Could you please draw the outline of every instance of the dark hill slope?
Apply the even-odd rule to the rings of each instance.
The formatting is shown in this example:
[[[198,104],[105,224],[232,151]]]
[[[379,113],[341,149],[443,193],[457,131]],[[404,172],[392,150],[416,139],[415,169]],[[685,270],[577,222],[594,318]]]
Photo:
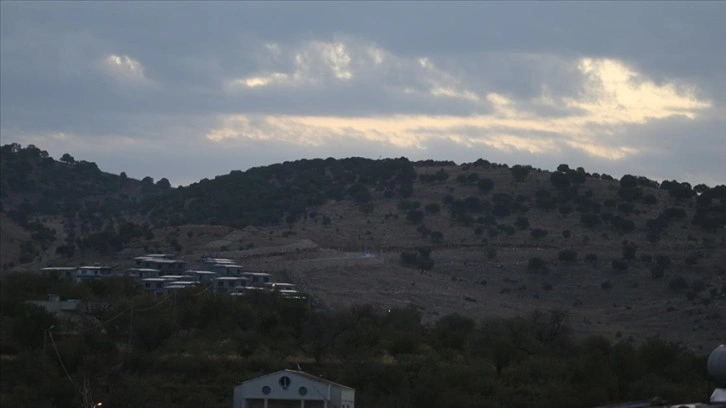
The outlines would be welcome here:
[[[63,160],[55,160],[44,151],[32,145],[24,148],[17,144],[4,145],[0,151],[0,197],[2,205],[3,229],[3,271],[15,265],[42,259],[52,260],[55,255],[65,258],[75,256],[77,248],[89,243],[85,241],[88,237],[110,229],[115,231],[127,223],[124,218],[141,219],[136,203],[146,197],[154,196],[170,189],[169,181],[164,179],[154,184],[150,177],[142,181],[129,178],[124,174],[118,175],[102,172],[94,162],[76,161],[69,155],[64,155]]]
[[[405,159],[372,160],[360,158],[350,158],[341,160],[329,159],[302,160],[251,169],[247,171],[234,171],[227,175],[219,176],[212,180],[205,179],[189,186],[172,190],[161,196],[145,201],[141,207],[144,212],[148,211],[155,222],[174,225],[189,224],[217,224],[235,226],[276,224],[282,221],[292,222],[330,200],[339,201],[349,199],[361,204],[369,202],[374,198],[372,192],[377,191],[392,196],[410,191],[416,176],[412,163]]]

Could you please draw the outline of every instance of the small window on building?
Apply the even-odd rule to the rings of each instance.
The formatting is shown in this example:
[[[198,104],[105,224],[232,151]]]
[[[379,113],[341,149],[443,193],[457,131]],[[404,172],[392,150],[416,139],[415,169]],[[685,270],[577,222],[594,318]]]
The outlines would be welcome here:
[[[272,389],[268,386],[266,385],[262,387],[262,393],[266,395],[270,394],[271,390]]]
[[[306,395],[308,391],[306,387],[302,386],[301,386],[298,391],[301,396],[305,396]]]
[[[279,379],[279,384],[283,389],[287,389],[289,386],[291,382],[290,378],[288,376],[284,376]]]

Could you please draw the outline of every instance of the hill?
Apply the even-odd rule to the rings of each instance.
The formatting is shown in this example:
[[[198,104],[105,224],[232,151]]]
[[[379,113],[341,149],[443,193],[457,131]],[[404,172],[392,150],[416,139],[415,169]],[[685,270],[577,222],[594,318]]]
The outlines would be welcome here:
[[[58,162],[34,146],[5,145],[2,149],[2,270],[30,270],[40,266],[100,262],[126,268],[130,256],[151,251],[174,252],[193,262],[203,254],[235,258],[249,269],[270,271],[298,284],[331,309],[368,302],[379,308],[415,306],[429,322],[454,311],[474,317],[523,315],[537,309],[565,309],[576,332],[637,341],[652,335],[685,342],[695,348],[721,341],[726,318],[726,186],[712,187],[626,175],[619,180],[563,164],[553,171],[491,163],[483,159],[467,164],[399,159],[371,160],[362,158],[301,160],[229,173],[185,187],[171,188],[167,180],[137,180],[101,172],[95,164],[64,157]]]

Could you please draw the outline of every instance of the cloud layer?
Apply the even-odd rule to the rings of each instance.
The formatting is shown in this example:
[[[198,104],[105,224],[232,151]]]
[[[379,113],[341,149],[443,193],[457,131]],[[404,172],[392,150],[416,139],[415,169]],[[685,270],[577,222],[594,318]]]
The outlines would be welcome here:
[[[238,169],[305,157],[392,156],[470,161],[479,158],[551,168],[562,162],[618,176],[629,172],[659,179],[679,179],[692,182],[725,183],[723,126],[726,122],[726,58],[712,39],[726,37],[726,31],[714,15],[726,12],[722,3],[675,4],[483,3],[359,3],[337,4],[301,3],[132,4],[56,3],[2,3],[0,107],[2,142],[33,143],[59,157],[64,151],[99,163],[102,168],[135,176],[166,177],[178,185]]]

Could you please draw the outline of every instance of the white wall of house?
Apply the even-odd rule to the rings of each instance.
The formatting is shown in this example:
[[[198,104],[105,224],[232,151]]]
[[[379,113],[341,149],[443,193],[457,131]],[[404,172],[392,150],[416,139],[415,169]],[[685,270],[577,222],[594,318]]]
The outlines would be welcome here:
[[[234,388],[234,397],[233,408],[334,408],[354,408],[355,390],[349,387],[339,384],[298,371],[290,370],[284,370],[246,381]]]

